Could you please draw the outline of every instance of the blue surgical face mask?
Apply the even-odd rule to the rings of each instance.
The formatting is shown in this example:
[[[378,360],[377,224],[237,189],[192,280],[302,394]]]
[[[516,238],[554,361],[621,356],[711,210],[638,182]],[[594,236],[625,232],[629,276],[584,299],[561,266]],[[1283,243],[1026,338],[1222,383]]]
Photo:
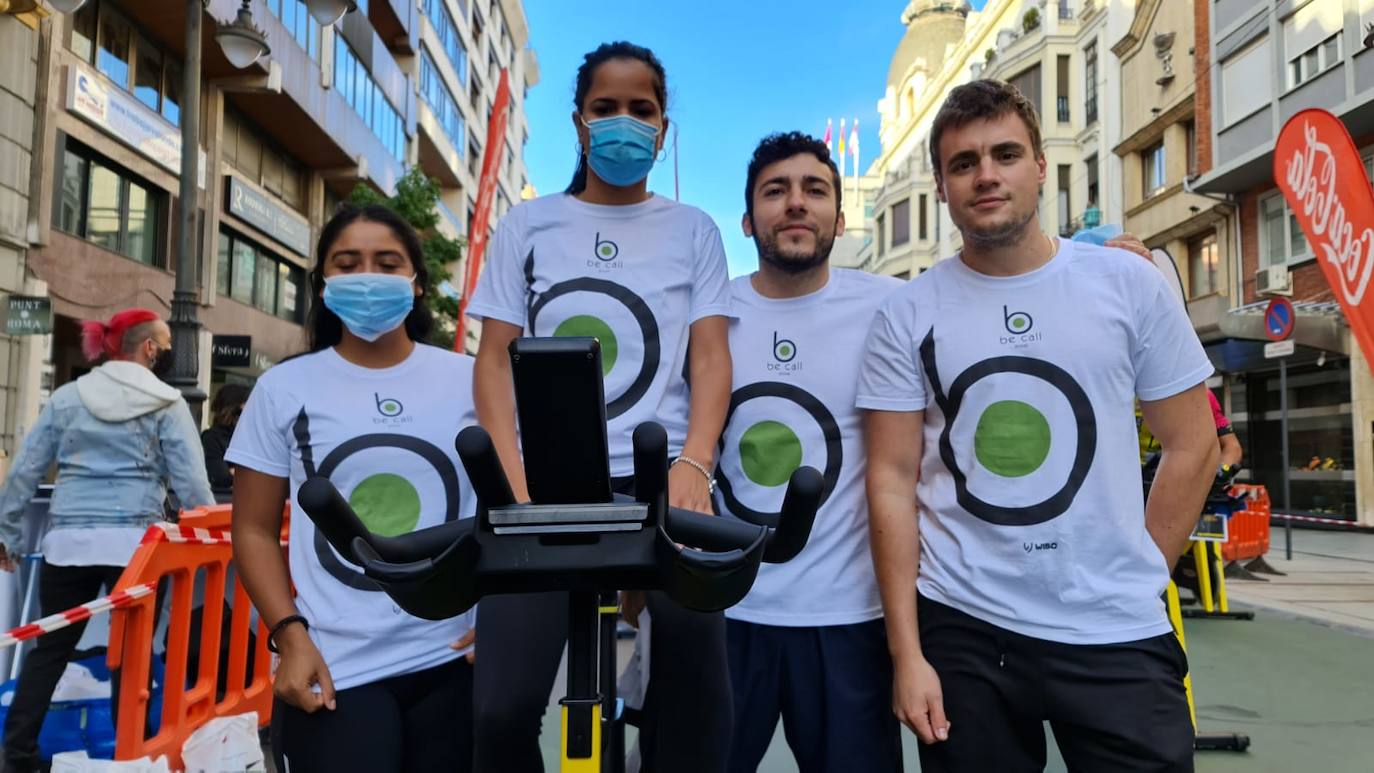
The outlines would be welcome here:
[[[658,127],[638,120],[628,115],[619,115],[584,123],[589,133],[588,163],[597,176],[608,184],[619,187],[626,187],[639,183],[647,177],[654,163],[656,152],[655,142],[659,131]]]
[[[401,325],[413,307],[415,298],[413,289],[414,277],[391,274],[356,273],[326,277],[323,298],[326,308],[335,313],[354,335],[371,343]]]

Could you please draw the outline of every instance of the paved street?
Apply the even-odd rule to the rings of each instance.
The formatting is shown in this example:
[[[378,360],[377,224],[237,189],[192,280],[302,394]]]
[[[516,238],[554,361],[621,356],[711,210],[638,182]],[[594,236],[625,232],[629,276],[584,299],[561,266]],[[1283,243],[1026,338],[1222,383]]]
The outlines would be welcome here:
[[[1187,620],[1186,629],[1201,732],[1246,732],[1253,742],[1248,753],[1206,752],[1197,754],[1198,773],[1291,773],[1308,770],[1324,773],[1368,773],[1374,749],[1374,535],[1294,530],[1294,560],[1284,561],[1282,529],[1273,530],[1270,564],[1289,574],[1266,583],[1233,581],[1227,585],[1234,606],[1256,609],[1255,621]],[[779,730],[759,773],[782,773],[796,769]],[[557,769],[556,700],[545,718],[544,748],[548,770]],[[915,736],[904,734],[907,771],[919,770]],[[1067,770],[1051,745],[1049,771]],[[628,653],[629,642],[622,642],[622,656]],[[562,691],[562,674],[556,692]]]

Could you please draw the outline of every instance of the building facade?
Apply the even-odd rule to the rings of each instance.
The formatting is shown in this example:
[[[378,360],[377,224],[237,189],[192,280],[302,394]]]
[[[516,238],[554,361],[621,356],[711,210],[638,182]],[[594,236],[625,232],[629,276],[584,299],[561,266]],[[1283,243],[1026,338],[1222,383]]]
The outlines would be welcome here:
[[[34,380],[53,388],[86,372],[79,345],[79,320],[98,319],[135,304],[167,314],[175,281],[182,112],[196,108],[200,114],[199,232],[195,235],[201,323],[201,388],[210,393],[229,381],[250,381],[273,363],[302,350],[315,238],[336,207],[361,183],[390,194],[406,169],[417,166],[441,184],[441,232],[465,237],[473,214],[489,116],[502,68],[510,77],[511,110],[502,144],[494,217],[505,212],[524,185],[525,92],[538,78],[522,6],[512,0],[363,0],[335,26],[321,28],[299,0],[254,0],[253,22],[265,35],[272,53],[242,71],[230,66],[212,35],[234,18],[239,0],[210,0],[203,19],[201,101],[193,108],[181,98],[186,3],[90,0],[76,13],[52,15],[34,35],[43,51],[27,69],[37,73],[38,112],[29,213],[26,281],[47,292],[54,314],[53,333]],[[465,266],[459,264],[450,283],[459,288]]]
[[[973,11],[967,3],[936,0],[912,0],[901,16],[908,29],[893,59],[884,98],[880,102],[882,152],[868,173],[878,181],[873,207],[872,244],[859,254],[863,266],[872,272],[913,277],[939,259],[956,253],[961,237],[938,202],[928,140],[930,127],[949,91],[975,78],[995,78],[1013,82],[1038,108],[1048,173],[1041,197],[1040,215],[1045,230],[1068,235],[1087,224],[1120,221],[1121,160],[1109,152],[1119,134],[1120,72],[1109,60],[1108,42],[1124,33],[1133,12],[1134,0],[989,0],[981,11]]]
[[[1374,0],[1209,0],[1198,5],[1207,18],[1207,35],[1198,39],[1208,65],[1199,75],[1199,115],[1211,123],[1198,146],[1202,171],[1191,190],[1227,200],[1236,210],[1231,255],[1238,269],[1233,279],[1238,302],[1219,326],[1226,338],[1208,348],[1228,381],[1231,413],[1255,478],[1277,493],[1287,478],[1292,510],[1374,523],[1374,383],[1367,363],[1342,321],[1336,301],[1296,220],[1273,181],[1273,147],[1287,118],[1307,107],[1323,107],[1341,118],[1365,156],[1367,171],[1374,166],[1374,54],[1370,50],[1367,26],[1374,22]],[[1287,359],[1290,464],[1282,466],[1278,361],[1263,359],[1261,305],[1272,294],[1289,295],[1299,310],[1293,336],[1298,351]]]

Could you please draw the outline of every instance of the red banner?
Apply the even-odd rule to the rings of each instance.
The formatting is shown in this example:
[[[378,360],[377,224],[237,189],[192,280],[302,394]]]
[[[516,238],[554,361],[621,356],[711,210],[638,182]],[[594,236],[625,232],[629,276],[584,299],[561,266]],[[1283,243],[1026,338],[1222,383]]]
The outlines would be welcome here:
[[[1296,114],[1286,123],[1277,140],[1273,158],[1275,180],[1295,214],[1367,360],[1374,366],[1374,300],[1369,299],[1374,271],[1374,192],[1357,149],[1341,119],[1323,109],[1307,109]]]
[[[507,70],[502,68],[497,91],[490,116],[473,219],[469,224],[468,255],[454,342],[454,351],[463,353],[466,323],[466,310],[477,282],[488,237],[488,231],[501,163],[501,155],[506,145],[505,139],[510,99],[510,89]]]

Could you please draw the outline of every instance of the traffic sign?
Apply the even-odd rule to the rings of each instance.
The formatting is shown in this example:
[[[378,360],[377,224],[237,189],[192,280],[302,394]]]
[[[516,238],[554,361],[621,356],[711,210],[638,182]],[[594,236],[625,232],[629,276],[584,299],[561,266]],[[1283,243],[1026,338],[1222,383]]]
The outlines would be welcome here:
[[[1288,339],[1292,334],[1295,321],[1295,313],[1292,304],[1286,297],[1276,296],[1269,301],[1265,311],[1265,331],[1268,338],[1273,341],[1282,341]]]
[[[1272,359],[1284,357],[1292,355],[1295,351],[1295,342],[1290,340],[1267,343],[1264,347],[1264,357],[1267,359]]]

